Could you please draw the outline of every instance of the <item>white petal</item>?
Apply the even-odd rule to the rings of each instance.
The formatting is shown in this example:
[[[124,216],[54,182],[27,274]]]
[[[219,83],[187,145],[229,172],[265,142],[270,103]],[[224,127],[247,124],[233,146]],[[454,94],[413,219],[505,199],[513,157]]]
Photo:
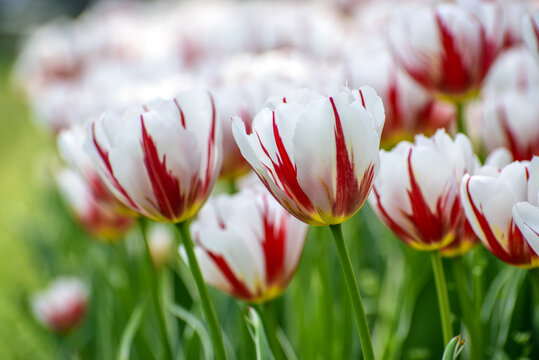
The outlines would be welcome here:
[[[515,223],[532,249],[539,255],[539,207],[534,206],[527,202],[520,202],[515,204],[512,210],[512,213]]]

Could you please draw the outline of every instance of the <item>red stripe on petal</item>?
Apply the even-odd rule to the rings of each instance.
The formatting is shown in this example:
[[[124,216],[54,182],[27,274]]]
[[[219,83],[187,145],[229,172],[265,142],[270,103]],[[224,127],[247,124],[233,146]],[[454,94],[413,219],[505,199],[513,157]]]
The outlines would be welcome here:
[[[408,169],[410,184],[410,190],[407,191],[412,210],[411,214],[405,214],[408,218],[415,226],[422,241],[427,244],[431,244],[441,241],[446,234],[444,225],[442,222],[442,198],[438,199],[436,207],[436,213],[432,212],[423,195],[418,183],[416,181],[411,161],[412,149],[410,149],[408,157]]]
[[[435,17],[438,27],[444,51],[442,55],[442,79],[439,79],[440,81],[441,90],[453,93],[457,93],[468,90],[470,83],[470,75],[464,65],[462,59],[462,55],[457,47],[456,40],[451,32],[443,21],[441,15],[436,11]]]
[[[268,286],[280,283],[284,274],[285,249],[287,229],[287,214],[283,212],[278,220],[270,218],[271,214],[269,210],[268,201],[268,197],[263,197],[263,208],[259,209],[263,223],[263,232],[262,247],[264,252],[266,275],[266,282]]]
[[[204,184],[202,191],[205,193],[208,191],[213,179],[213,173],[215,169],[216,155],[215,149],[216,133],[216,110],[214,100],[210,93],[208,93],[211,105],[212,115],[210,133],[208,138],[207,153],[208,154],[206,171],[205,175]]]
[[[410,243],[412,239],[409,233],[405,230],[393,220],[384,207],[381,202],[379,193],[374,185],[373,189],[376,199],[376,205],[381,215],[382,219],[386,224],[400,239],[406,243]]]
[[[355,165],[353,161],[353,152],[349,155],[343,130],[341,121],[333,97],[329,98],[334,113],[335,123],[334,131],[336,146],[336,189],[335,200],[333,206],[333,215],[338,216],[347,214],[356,208],[358,201],[365,200],[360,198],[360,191],[355,173]],[[362,95],[360,90],[360,95]]]
[[[125,189],[121,185],[116,178],[109,159],[109,152],[103,149],[97,140],[95,132],[95,123],[92,123],[92,137],[93,143],[108,172],[108,177],[112,184],[115,189],[120,192],[127,201],[130,206],[135,209],[139,209],[138,207],[127,193]]]
[[[482,212],[476,206],[470,194],[469,185],[471,178],[468,178],[466,184],[466,192],[468,200],[470,204],[475,217],[485,237],[486,244],[485,245],[493,254],[503,261],[508,263],[512,263],[511,259],[508,253],[498,241],[491,228],[486,218]]]
[[[184,114],[176,98],[174,98],[173,101],[177,108],[179,112],[181,124],[185,130],[186,126]]]
[[[225,260],[223,256],[215,254],[205,249],[204,250],[214,263],[219,269],[223,275],[228,281],[231,287],[231,293],[236,297],[243,299],[248,299],[252,298],[252,294],[244,283],[239,280],[233,272]]]
[[[273,133],[275,142],[277,149],[277,162],[274,162],[267,149],[262,142],[258,133],[257,132],[257,137],[263,151],[272,163],[275,173],[275,174],[266,166],[266,168],[275,179],[275,175],[281,183],[283,188],[282,189],[287,195],[302,206],[309,212],[314,211],[314,206],[309,198],[302,189],[297,178],[297,168],[292,162],[288,154],[281,137],[276,123],[275,112],[273,112]]]
[[[156,200],[158,209],[161,215],[170,220],[173,220],[180,217],[184,210],[184,197],[180,194],[179,183],[179,179],[172,174],[167,168],[165,154],[161,162],[156,146],[152,138],[147,132],[142,114],[141,117],[142,139],[141,144],[144,156],[143,160],[149,177],[153,193]]]

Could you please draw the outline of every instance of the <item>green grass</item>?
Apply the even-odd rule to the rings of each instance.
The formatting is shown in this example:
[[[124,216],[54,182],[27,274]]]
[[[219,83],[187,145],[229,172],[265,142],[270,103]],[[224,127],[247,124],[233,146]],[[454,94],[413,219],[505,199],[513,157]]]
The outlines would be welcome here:
[[[54,347],[50,337],[45,336],[40,326],[35,323],[28,313],[28,293],[41,286],[44,279],[41,270],[32,260],[31,252],[24,238],[25,229],[35,226],[34,220],[38,211],[37,206],[39,195],[38,174],[41,170],[39,162],[40,154],[51,148],[51,142],[45,134],[40,133],[30,121],[28,111],[21,98],[12,89],[9,75],[10,63],[4,59],[0,64],[0,195],[0,347],[4,359],[51,359]]]

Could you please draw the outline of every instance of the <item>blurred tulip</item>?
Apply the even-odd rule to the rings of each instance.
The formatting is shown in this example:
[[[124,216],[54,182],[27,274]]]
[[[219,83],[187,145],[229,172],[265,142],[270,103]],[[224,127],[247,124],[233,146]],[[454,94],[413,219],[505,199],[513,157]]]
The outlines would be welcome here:
[[[91,123],[91,130],[86,140],[86,149],[95,162],[101,177],[115,196],[128,207],[145,216],[157,221],[181,222],[194,216],[209,195],[218,176],[221,163],[221,133],[212,96],[206,92],[185,92],[170,100],[155,99],[138,108],[132,108],[121,117],[113,113],[107,113],[98,120]]]
[[[524,39],[528,47],[532,54],[534,54],[535,58],[539,61],[539,11],[536,11],[535,13],[524,18],[523,23],[523,29]]]
[[[391,147],[401,140],[410,139],[417,133],[433,134],[438,128],[447,127],[453,123],[456,115],[453,106],[435,100],[432,95],[409,77],[403,70],[398,67],[386,46],[381,38],[372,41],[348,54],[347,63],[350,85],[354,87],[364,85],[372,86],[383,100],[385,111],[385,122],[382,135],[382,144]]]
[[[313,225],[323,225],[340,224],[350,217],[362,206],[370,191],[379,166],[379,142],[384,120],[383,103],[372,88],[365,87],[353,91],[346,89],[329,98],[305,89],[284,97],[277,98],[255,116],[250,133],[240,118],[234,118],[233,133],[240,150],[267,188],[281,204],[300,220]]]
[[[503,15],[499,3],[479,0],[467,0],[469,1],[442,2],[429,6],[407,8],[396,17],[389,33],[392,46],[397,60],[415,80],[428,89],[452,98],[460,98],[478,90],[500,47]]]
[[[439,250],[451,244],[460,233],[464,220],[459,193],[459,184],[463,175],[468,172],[473,173],[478,165],[478,161],[466,136],[459,133],[453,141],[442,129],[429,139],[419,134],[414,143],[402,142],[390,152],[381,151],[381,165],[380,172],[374,183],[373,193],[369,196],[369,200],[374,210],[382,221],[403,241],[411,247],[421,250]]]
[[[295,273],[303,248],[307,226],[292,216],[275,201],[265,189],[248,189],[234,195],[219,195],[209,200],[199,213],[197,219],[192,223],[191,230],[195,245],[195,252],[206,282],[233,296],[248,302],[266,302],[281,294],[285,289]]]
[[[483,113],[482,130],[483,140],[487,148],[490,150],[503,146],[507,148],[511,151],[514,160],[529,160],[535,155],[539,155],[539,88],[536,92],[523,94],[521,93],[509,93],[488,99],[484,105]]]
[[[520,205],[515,208],[516,203],[525,202],[537,205],[537,198],[539,187],[539,162],[535,158],[532,163],[526,162],[514,162],[503,168],[500,172],[478,175],[465,175],[461,184],[461,194],[464,210],[467,218],[476,234],[487,249],[501,260],[509,264],[525,268],[539,267],[539,257],[528,244],[517,224],[524,229],[522,225],[526,224],[526,219],[532,220],[534,215],[528,212],[529,205]],[[530,229],[534,227],[533,221],[529,221]],[[525,234],[530,234],[526,229]]]
[[[33,312],[36,319],[52,331],[63,333],[67,332],[71,330],[81,323],[86,314],[88,305],[88,291],[86,287],[78,278],[72,277],[58,277],[51,283],[47,289],[33,296],[31,303]]]
[[[499,56],[494,63],[487,77],[481,90],[481,97],[486,98],[503,94],[516,92],[521,93],[525,93],[539,89],[539,64],[525,47],[520,46],[506,51]]]
[[[146,236],[148,240],[148,244],[152,263],[157,267],[163,266],[168,260],[169,256],[173,249],[175,235],[172,229],[167,224],[155,223],[151,223],[147,230]]]
[[[60,154],[70,167],[58,172],[56,178],[59,189],[64,199],[83,228],[100,239],[107,240],[116,240],[126,233],[134,223],[136,214],[118,201],[107,188],[99,176],[92,160],[83,150],[83,144],[86,135],[82,128],[75,126],[61,132],[58,137],[58,147]]]
[[[504,22],[503,41],[503,48],[506,49],[521,45],[523,41],[522,26],[522,18],[531,10],[531,0],[500,0],[503,7]]]
[[[57,174],[57,182],[61,193],[64,199],[76,218],[83,228],[98,238],[109,241],[116,240],[126,233],[135,222],[135,218],[122,210],[123,206],[104,188],[99,188],[100,185],[88,183],[79,173],[69,169],[64,169]]]

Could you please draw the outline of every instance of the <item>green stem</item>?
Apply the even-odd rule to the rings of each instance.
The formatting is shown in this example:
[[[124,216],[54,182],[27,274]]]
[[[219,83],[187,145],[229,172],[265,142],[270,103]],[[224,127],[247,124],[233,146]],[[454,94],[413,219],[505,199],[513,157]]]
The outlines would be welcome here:
[[[141,218],[142,230],[146,251],[146,260],[152,274],[152,277],[149,282],[151,288],[150,290],[152,301],[157,317],[159,329],[161,336],[160,336],[167,359],[174,359],[173,352],[166,325],[165,315],[159,291],[158,280],[158,269],[155,267],[151,258],[151,254],[148,240],[146,236],[144,220]]]
[[[177,224],[189,262],[189,266],[194,278],[198,289],[203,310],[209,327],[216,357],[219,360],[224,360],[227,358],[221,331],[213,306],[210,300],[209,294],[206,286],[197,260],[194,251],[193,242],[189,233],[187,222],[182,222]]]
[[[279,342],[277,338],[277,332],[278,328],[276,316],[274,309],[273,303],[270,301],[256,306],[262,320],[262,322],[268,343],[269,346],[274,356],[275,360],[279,360],[283,359],[282,352]]]
[[[354,273],[350,257],[344,241],[341,224],[337,224],[329,226],[333,235],[339,258],[343,275],[345,279],[355,316],[362,347],[363,355],[365,360],[373,360],[375,359],[373,347],[366,317],[360,293]]]
[[[539,303],[539,268],[533,268],[528,271],[534,285],[536,298],[536,302]]]
[[[458,257],[451,260],[452,264],[454,277],[463,320],[469,330],[470,338],[471,357],[475,360],[475,359],[479,360],[483,358],[482,351],[482,341],[481,337],[479,312],[473,311],[474,307],[466,283],[466,278],[464,270],[464,264],[461,257]]]
[[[455,104],[457,115],[457,133],[467,134],[467,133],[464,110],[465,110],[464,102],[460,100],[458,100]]]
[[[447,345],[452,338],[452,329],[450,315],[450,310],[447,286],[445,278],[441,256],[438,251],[433,251],[431,254],[431,259],[435,281],[441,319],[443,335],[444,346]]]

